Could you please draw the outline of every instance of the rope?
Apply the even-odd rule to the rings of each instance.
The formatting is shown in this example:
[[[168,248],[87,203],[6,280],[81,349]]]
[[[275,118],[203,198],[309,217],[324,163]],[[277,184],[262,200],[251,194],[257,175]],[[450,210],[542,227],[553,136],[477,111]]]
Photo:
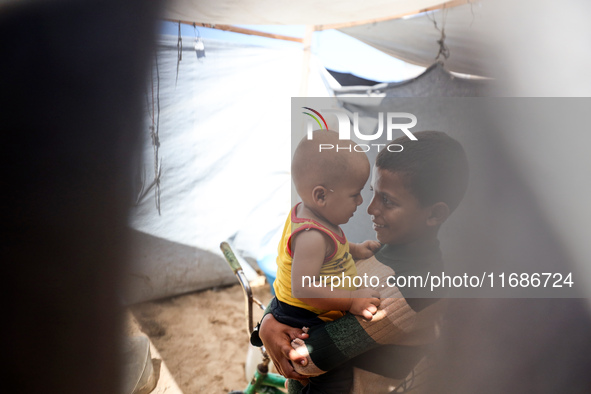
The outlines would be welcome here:
[[[440,32],[440,38],[436,41],[439,46],[439,51],[436,57],[435,56],[435,61],[438,61],[442,57],[447,60],[450,55],[450,51],[445,42],[446,37],[445,33],[445,29],[446,21],[448,10],[444,7],[442,13],[442,26],[440,30],[435,17],[432,13],[433,17],[434,18],[428,17],[434,24],[435,29]]]
[[[160,202],[160,188],[161,166],[161,162],[158,155],[160,146],[159,135],[160,104],[159,92],[160,88],[159,68],[158,63],[157,54],[154,59],[155,61],[157,80],[157,94],[156,98],[157,106],[157,115],[155,128],[152,129],[152,141],[154,152],[154,168],[155,176],[154,174],[155,194],[155,202],[159,215],[161,215]],[[152,113],[154,114],[154,110]]]
[[[151,119],[151,123],[149,127],[151,140],[154,154],[154,177],[147,189],[145,186],[145,168],[143,165],[141,180],[141,188],[137,196],[135,204],[138,205],[141,201],[154,186],[155,190],[155,204],[159,214],[161,216],[160,199],[160,181],[161,177],[162,163],[159,157],[159,149],[160,145],[159,136],[160,102],[159,94],[160,86],[159,68],[157,54],[154,55],[154,64],[156,71],[156,93],[154,89],[154,66],[151,72],[151,102],[148,96],[148,92],[146,92],[146,101],[148,113]]]
[[[175,89],[178,81],[178,78],[180,63],[182,59],[182,52],[183,48],[182,45],[181,26],[181,22],[179,19],[178,24],[178,31],[177,52],[177,67],[176,72],[175,87]]]

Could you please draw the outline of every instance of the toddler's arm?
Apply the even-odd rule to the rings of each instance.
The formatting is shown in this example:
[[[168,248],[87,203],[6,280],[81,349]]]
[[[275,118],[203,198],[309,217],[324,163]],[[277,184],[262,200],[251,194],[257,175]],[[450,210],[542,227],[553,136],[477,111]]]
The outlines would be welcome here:
[[[379,294],[376,290],[366,289],[351,291],[332,287],[329,279],[326,284],[318,287],[310,286],[308,278],[314,278],[318,281],[319,273],[326,256],[332,251],[328,249],[330,245],[325,236],[319,231],[312,230],[299,233],[296,237],[292,238],[292,271],[291,283],[293,296],[310,305],[319,309],[349,311],[353,314],[363,317],[370,321],[380,303]]]

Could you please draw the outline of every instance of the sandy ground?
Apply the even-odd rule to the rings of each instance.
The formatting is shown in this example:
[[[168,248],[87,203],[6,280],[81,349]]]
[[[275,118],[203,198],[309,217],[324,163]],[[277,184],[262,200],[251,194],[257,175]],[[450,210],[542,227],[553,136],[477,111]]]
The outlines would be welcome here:
[[[230,287],[216,288],[161,300],[134,305],[129,309],[143,332],[148,335],[157,351],[157,355],[152,358],[161,358],[177,385],[184,394],[211,393],[227,393],[231,390],[245,389],[247,382],[245,375],[245,366],[248,350],[248,338],[246,325],[244,296],[242,289],[238,284]],[[271,297],[268,284],[252,288],[254,296],[266,304]]]

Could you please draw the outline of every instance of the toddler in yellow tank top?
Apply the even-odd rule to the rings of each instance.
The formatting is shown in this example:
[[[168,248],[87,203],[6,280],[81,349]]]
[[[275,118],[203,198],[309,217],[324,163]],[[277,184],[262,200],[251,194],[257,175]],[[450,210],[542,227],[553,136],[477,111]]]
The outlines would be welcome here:
[[[379,241],[366,241],[360,244],[349,243],[339,226],[348,222],[362,201],[361,192],[369,177],[370,165],[365,153],[356,151],[354,142],[347,140],[339,140],[336,131],[318,130],[313,133],[312,139],[304,138],[297,147],[292,162],[292,178],[298,194],[302,202],[293,207],[287,219],[278,249],[278,268],[274,286],[276,298],[271,301],[270,311],[278,321],[296,327],[311,327],[340,317],[349,312],[371,321],[380,303],[378,291],[371,289],[357,289],[353,286],[333,288],[331,277],[350,277],[351,281],[340,280],[348,285],[357,274],[355,260],[370,258],[380,246]],[[311,379],[303,393],[319,392],[328,393],[348,392],[352,377],[350,369],[338,369]],[[339,150],[320,150],[321,144],[339,145]]]

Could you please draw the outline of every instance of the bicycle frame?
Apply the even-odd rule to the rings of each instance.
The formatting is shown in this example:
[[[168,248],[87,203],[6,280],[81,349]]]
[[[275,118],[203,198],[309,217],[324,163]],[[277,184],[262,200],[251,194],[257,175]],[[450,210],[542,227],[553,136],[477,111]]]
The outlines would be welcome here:
[[[257,365],[257,369],[252,379],[247,387],[244,391],[233,391],[230,393],[239,394],[237,393],[252,394],[258,393],[265,394],[284,394],[285,378],[281,375],[269,372],[269,367],[270,359],[263,346],[261,350],[263,357],[263,361]],[[221,242],[220,247],[225,258],[242,286],[245,296],[245,307],[247,318],[247,325],[249,336],[253,331],[254,324],[253,319],[253,303],[255,303],[262,309],[264,309],[263,304],[253,296],[251,287],[238,260],[227,242]]]

